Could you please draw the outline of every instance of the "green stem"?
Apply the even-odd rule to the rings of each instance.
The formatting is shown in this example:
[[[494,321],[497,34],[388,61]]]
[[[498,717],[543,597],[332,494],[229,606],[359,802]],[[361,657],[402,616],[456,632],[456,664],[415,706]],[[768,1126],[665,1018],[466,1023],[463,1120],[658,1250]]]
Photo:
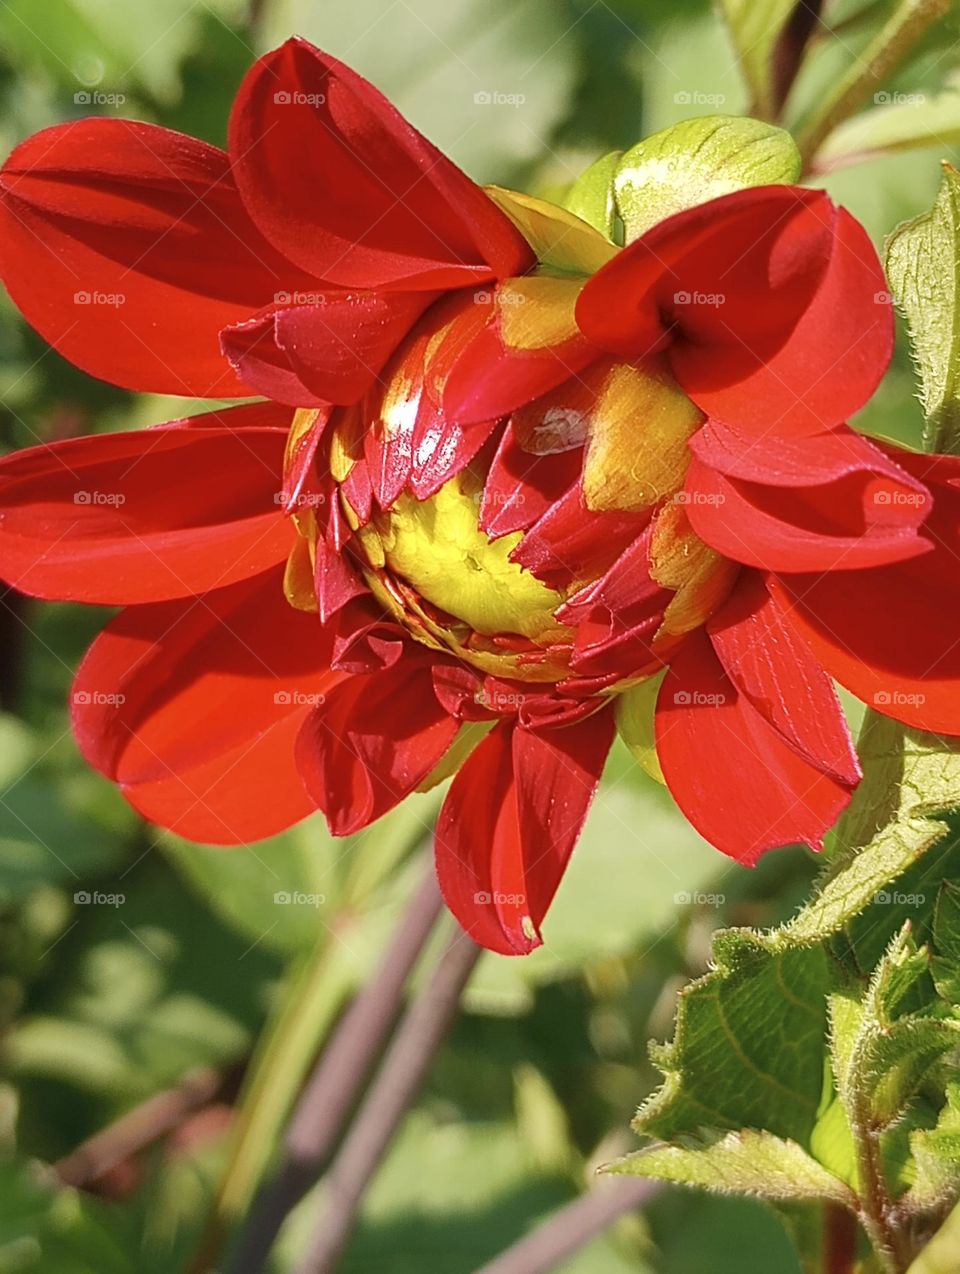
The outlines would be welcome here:
[[[817,152],[830,133],[856,111],[859,107],[893,72],[933,23],[949,11],[953,0],[901,0],[894,13],[821,104],[797,132],[797,143],[804,161],[804,170],[809,171]]]
[[[191,1269],[196,1274],[209,1269],[231,1227],[246,1212],[280,1133],[320,1045],[349,992],[349,980],[345,966],[337,967],[338,949],[323,937],[295,970],[285,990],[279,1012],[263,1036],[251,1062],[250,1077],[241,1096],[228,1160],[211,1219]]]

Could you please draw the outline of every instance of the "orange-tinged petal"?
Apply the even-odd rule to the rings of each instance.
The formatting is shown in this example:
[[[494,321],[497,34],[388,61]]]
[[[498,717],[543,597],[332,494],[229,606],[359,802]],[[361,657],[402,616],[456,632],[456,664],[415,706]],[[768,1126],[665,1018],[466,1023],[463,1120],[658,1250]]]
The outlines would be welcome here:
[[[658,638],[680,635],[691,631],[704,623],[728,594],[740,569],[738,565],[723,557],[700,540],[693,532],[682,504],[667,504],[656,516],[650,550],[652,578],[663,587],[677,590],[674,597],[667,605]]]
[[[503,343],[508,348],[522,350],[536,350],[560,347],[580,334],[575,317],[575,308],[583,284],[581,280],[543,275],[510,279],[498,289],[495,297]]]
[[[597,511],[636,511],[658,502],[681,488],[690,458],[687,442],[705,418],[665,371],[614,363],[605,366],[590,421],[590,436],[583,473],[584,498],[588,508]]]

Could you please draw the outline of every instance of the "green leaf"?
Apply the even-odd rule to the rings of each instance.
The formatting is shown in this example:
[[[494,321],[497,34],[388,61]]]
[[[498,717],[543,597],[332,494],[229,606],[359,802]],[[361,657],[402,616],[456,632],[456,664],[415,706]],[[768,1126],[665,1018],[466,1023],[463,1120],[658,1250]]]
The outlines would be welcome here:
[[[770,937],[745,930],[725,930],[715,935],[712,971],[680,991],[674,1041],[651,1051],[654,1062],[665,1074],[663,1087],[641,1107],[633,1124],[637,1132],[666,1140],[693,1134],[703,1127],[764,1130],[805,1145],[814,1127],[821,1096],[828,974],[825,955],[819,948],[777,950]]]
[[[931,961],[931,969],[939,994],[952,1005],[960,1006],[960,885],[950,881],[944,881],[938,894],[934,915],[933,934],[935,953]]]
[[[928,972],[929,954],[917,949],[906,925],[878,965],[861,1000],[854,989],[831,996],[832,1051],[837,1090],[851,1126],[876,1131],[888,1126],[903,1113],[933,1065],[948,1051],[960,1044],[960,1022],[929,1012],[899,1013],[901,1007]]]
[[[960,89],[951,87],[939,94],[878,94],[881,105],[849,120],[834,130],[817,154],[817,169],[822,170],[863,162],[876,156],[925,146],[938,145],[945,148],[960,144]],[[881,104],[889,98],[891,104]]]
[[[800,174],[800,158],[791,136],[783,130],[756,120],[722,115],[693,118],[646,138],[623,155],[615,177],[615,199],[625,230],[625,240],[629,244],[656,223],[673,214],[737,190],[760,185],[794,182]]]
[[[957,1084],[949,1084],[947,1090],[947,1099],[934,1128],[916,1130],[910,1134],[910,1148],[915,1170],[915,1181],[903,1201],[903,1205],[912,1211],[936,1208],[955,1198],[960,1177],[960,1089]]]
[[[944,162],[942,184],[933,210],[899,227],[888,241],[886,265],[892,291],[908,322],[913,352],[920,374],[920,393],[928,425],[927,439],[930,449],[952,452],[960,450],[960,172]]]
[[[697,1186],[719,1192],[753,1195],[780,1202],[829,1201],[852,1207],[856,1204],[853,1192],[795,1142],[764,1131],[748,1130],[688,1138],[678,1145],[653,1145],[607,1165],[605,1171],[617,1174],[649,1177],[684,1185]]]
[[[769,116],[774,112],[773,88],[774,52],[779,37],[795,6],[795,0],[720,0],[720,9],[730,30],[744,77],[750,87],[754,99],[753,110],[760,115]]]
[[[614,196],[614,181],[623,153],[615,150],[589,166],[572,185],[563,202],[563,206],[602,233],[611,241],[616,240],[617,208]]]

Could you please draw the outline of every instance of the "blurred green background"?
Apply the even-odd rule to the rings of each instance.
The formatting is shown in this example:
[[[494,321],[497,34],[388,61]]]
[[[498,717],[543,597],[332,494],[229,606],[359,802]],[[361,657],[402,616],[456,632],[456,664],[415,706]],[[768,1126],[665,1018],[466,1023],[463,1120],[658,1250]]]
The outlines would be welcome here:
[[[236,1102],[256,1042],[297,975],[321,970],[320,1025],[329,1029],[350,993],[371,969],[415,879],[436,797],[423,797],[368,834],[337,844],[315,820],[269,843],[221,852],[177,842],[142,824],[107,783],[83,767],[67,729],[66,706],[72,669],[105,616],[101,611],[38,604],[0,593],[0,1123],[0,1274],[157,1274],[185,1270],[202,1232],[229,1149]],[[485,956],[466,997],[465,1010],[372,1190],[344,1270],[468,1274],[582,1189],[596,1165],[631,1147],[630,1114],[656,1082],[645,1041],[670,1035],[676,989],[706,967],[711,930],[724,923],[768,924],[792,912],[816,871],[812,857],[793,849],[770,856],[755,873],[731,868],[686,826],[665,794],[618,751],[545,931],[546,948],[523,962]],[[696,0],[155,0],[0,0],[0,144],[4,152],[35,129],[93,112],[146,119],[223,143],[232,94],[255,55],[294,32],[304,34],[369,76],[435,141],[476,177],[556,197],[591,159],[691,114],[738,113],[748,105],[731,49],[716,16]],[[759,1205],[669,1192],[564,1265],[564,1273],[789,1274],[797,1268],[779,1222]],[[199,404],[130,396],[76,373],[24,326],[6,302],[0,314],[0,441],[6,449],[95,430],[138,427],[199,409]],[[127,1159],[78,1194],[45,1169],[128,1110],[201,1068],[212,1068],[211,1099],[170,1137]],[[828,188],[865,222],[876,241],[934,200],[941,143],[830,176]],[[818,50],[791,106],[799,117],[891,8],[883,4],[829,6],[845,36]],[[921,421],[909,362],[902,351],[863,428],[916,443]],[[954,26],[931,35],[890,89],[934,89],[952,71]],[[274,1259],[277,1272],[290,1268],[317,1206],[309,1199],[296,1214]],[[275,893],[311,895],[313,903],[278,905]]]

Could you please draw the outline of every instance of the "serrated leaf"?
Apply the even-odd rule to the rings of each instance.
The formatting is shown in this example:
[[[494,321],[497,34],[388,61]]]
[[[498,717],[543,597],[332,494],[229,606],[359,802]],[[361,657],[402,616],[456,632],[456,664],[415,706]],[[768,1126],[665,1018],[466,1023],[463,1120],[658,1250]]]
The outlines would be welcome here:
[[[960,143],[960,90],[952,87],[937,95],[915,94],[901,94],[896,101],[870,110],[847,121],[835,129],[817,155],[817,167],[820,171],[849,164],[864,162],[876,156],[936,144],[945,148]]]
[[[572,185],[562,203],[565,208],[598,230],[613,242],[616,238],[617,209],[614,195],[614,181],[623,153],[615,151],[604,156],[588,167]]]
[[[918,1129],[910,1134],[910,1148],[915,1168],[915,1181],[902,1203],[911,1210],[924,1210],[936,1207],[955,1198],[960,1177],[960,1088],[954,1083],[947,1086],[947,1100],[933,1129]]]
[[[785,131],[757,120],[716,114],[687,120],[646,138],[624,154],[617,169],[614,186],[617,209],[624,224],[625,242],[630,243],[663,218],[737,190],[762,185],[794,182],[800,175],[800,158],[794,141]]]
[[[779,37],[796,4],[796,0],[720,0],[720,9],[729,27],[743,74],[754,97],[754,110],[763,115],[772,114],[774,109],[773,90],[774,51]]]
[[[960,1022],[932,1012],[899,1013],[929,969],[929,954],[915,946],[907,926],[896,936],[877,967],[861,1000],[854,989],[831,996],[831,1039],[836,1087],[851,1126],[874,1130],[886,1127],[902,1114],[933,1065],[948,1051],[960,1044]]]
[[[773,950],[767,936],[744,930],[726,930],[715,936],[714,970],[685,988],[679,996],[675,1036],[671,1044],[654,1050],[653,1059],[666,1076],[662,1088],[642,1106],[633,1125],[638,1132],[666,1141],[692,1133],[706,1125],[727,1129],[759,1128],[804,1145],[813,1129],[821,1096],[828,974],[824,953],[817,948]]]
[[[796,1143],[761,1130],[746,1129],[742,1131],[688,1138],[680,1145],[652,1145],[606,1166],[605,1172],[645,1177],[727,1193],[754,1195],[779,1202],[828,1201],[853,1207],[856,1199],[851,1190]]]
[[[933,940],[935,953],[931,961],[931,969],[939,994],[949,1003],[955,1006],[960,1005],[960,886],[950,881],[944,881],[939,891],[934,913]]]
[[[928,439],[931,449],[952,452],[960,448],[960,267],[960,172],[945,162],[940,190],[933,210],[899,227],[888,241],[886,267],[893,293],[908,321],[913,352],[920,374],[920,394],[928,424]]]

